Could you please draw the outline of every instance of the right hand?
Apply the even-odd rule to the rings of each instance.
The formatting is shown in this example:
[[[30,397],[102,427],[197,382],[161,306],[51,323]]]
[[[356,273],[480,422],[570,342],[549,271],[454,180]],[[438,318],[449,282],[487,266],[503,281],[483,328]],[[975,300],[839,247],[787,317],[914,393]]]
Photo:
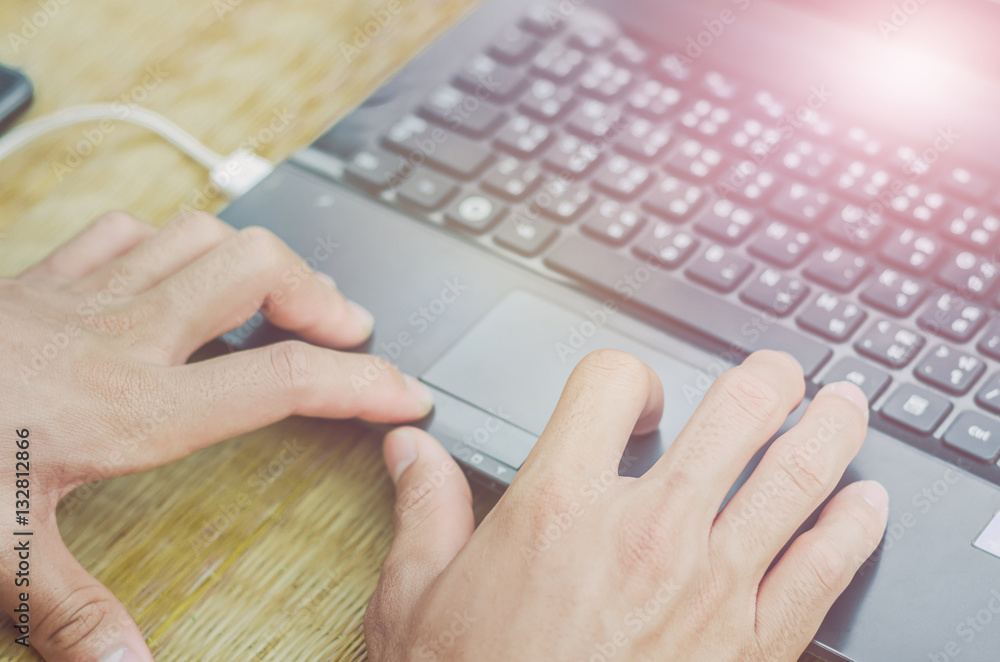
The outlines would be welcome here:
[[[830,495],[865,438],[869,408],[861,391],[847,382],[827,386],[818,393],[797,425],[775,441],[737,495],[719,512],[727,492],[754,454],[774,435],[805,394],[802,370],[789,355],[760,351],[718,379],[666,454],[641,479],[618,477],[617,467],[630,434],[655,430],[664,404],[661,383],[650,369],[630,355],[603,350],[590,355],[573,371],[549,424],[508,491],[475,532],[468,483],[444,449],[420,429],[402,428],[388,434],[383,451],[397,487],[395,538],[365,620],[367,646],[373,662],[430,660],[527,661],[665,660],[727,662],[794,661],[811,640],[828,610],[881,539],[886,524],[888,496],[876,482],[847,485],[826,505],[815,525],[797,538],[772,567],[772,563],[805,520]]]

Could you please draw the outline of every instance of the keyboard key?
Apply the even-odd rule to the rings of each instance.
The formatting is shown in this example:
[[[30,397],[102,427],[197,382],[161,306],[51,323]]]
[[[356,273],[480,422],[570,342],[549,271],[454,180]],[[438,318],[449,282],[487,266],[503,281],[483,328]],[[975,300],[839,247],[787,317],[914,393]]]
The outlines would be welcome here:
[[[799,325],[834,342],[842,342],[848,339],[857,329],[867,316],[861,308],[847,300],[829,293],[823,293],[808,305],[797,319]]]
[[[994,286],[1000,273],[995,262],[967,251],[963,251],[956,254],[937,271],[937,278],[939,282],[968,296],[974,298],[982,297]]]
[[[889,321],[883,320],[874,323],[858,340],[855,344],[855,348],[858,352],[883,364],[893,369],[898,369],[907,365],[919,352],[925,343],[925,338],[921,335]]]
[[[786,317],[797,307],[808,294],[809,289],[801,280],[793,276],[784,275],[773,269],[767,268],[743,290],[740,296],[743,301],[755,307],[769,312],[778,317]]]
[[[665,318],[689,328],[734,351],[748,354],[759,349],[773,349],[788,352],[800,362],[808,379],[830,358],[831,350],[823,344],[775,323],[755,329],[756,333],[747,333],[748,314],[745,308],[716,297],[707,297],[703,290],[646,265],[630,257],[584,237],[575,236],[566,238],[547,254],[546,261],[551,268],[600,288],[643,307]]]
[[[397,199],[404,205],[428,212],[439,209],[457,193],[458,187],[454,182],[426,169],[417,169],[400,187],[397,191]]]
[[[736,124],[734,129],[729,129],[726,145],[731,148],[762,162],[767,159],[780,143],[782,139],[782,130],[773,124],[767,124],[755,118],[748,118]]]
[[[982,375],[986,367],[984,362],[976,356],[959,351],[944,345],[940,345],[927,355],[915,370],[916,376],[922,380],[952,394],[959,395],[966,393]]]
[[[678,123],[688,131],[704,138],[711,138],[719,134],[727,125],[732,118],[731,110],[717,102],[713,102],[706,99],[698,99],[694,104],[681,114]]]
[[[505,209],[499,203],[484,195],[476,194],[462,196],[451,205],[445,214],[446,222],[459,229],[479,234],[484,232],[494,225],[505,213]]]
[[[995,373],[987,380],[977,393],[975,397],[976,403],[980,406],[995,414],[1000,414],[1000,373]]]
[[[867,259],[861,255],[836,246],[822,251],[811,260],[804,272],[805,276],[840,292],[847,292],[853,289],[870,270],[870,265]]]
[[[702,78],[700,89],[716,99],[731,101],[735,99],[739,93],[740,87],[734,78],[717,71],[708,71]]]
[[[506,248],[525,256],[534,256],[541,252],[558,234],[558,228],[553,223],[537,217],[531,218],[521,215],[514,215],[501,222],[500,227],[492,238],[496,243]]]
[[[781,186],[769,206],[772,211],[791,222],[806,226],[814,225],[827,209],[831,201],[829,194],[817,187],[794,182],[790,182]]]
[[[628,67],[620,66],[611,60],[602,58],[594,61],[579,78],[578,89],[584,94],[604,100],[618,99],[631,88],[635,81],[635,76]]]
[[[890,206],[896,217],[911,225],[918,227],[939,227],[948,210],[945,205],[946,199],[943,193],[911,182],[903,188],[891,201]],[[892,191],[896,192],[895,186]]]
[[[668,129],[660,127],[648,120],[640,118],[632,120],[620,134],[616,146],[617,150],[628,156],[647,162],[658,160],[665,152],[671,140],[671,133]]]
[[[918,319],[918,323],[925,329],[945,338],[961,343],[967,342],[982,326],[986,321],[987,317],[985,311],[977,305],[968,302],[961,297],[951,293],[943,293],[924,310]]]
[[[612,60],[620,64],[636,69],[642,68],[649,63],[650,57],[649,51],[644,47],[632,39],[627,37],[620,37],[615,44],[612,53]]]
[[[693,214],[705,197],[704,189],[673,177],[668,176],[663,180],[646,195],[643,202],[644,207],[666,219],[679,222],[685,220]]]
[[[889,185],[892,179],[890,174],[886,170],[861,161],[853,161],[844,166],[833,179],[836,192],[860,204],[867,204],[876,199]]]
[[[573,183],[563,179],[557,179],[548,183],[539,190],[532,199],[534,205],[542,213],[552,219],[564,223],[568,223],[579,217],[592,201],[591,193],[586,185]]]
[[[978,252],[983,253],[994,246],[997,237],[1000,232],[1000,218],[985,209],[970,206],[953,213],[944,233],[945,237],[951,239],[964,246]]]
[[[785,169],[794,175],[806,179],[817,179],[825,175],[835,161],[835,155],[832,150],[809,140],[796,140],[782,157],[781,162]]]
[[[795,229],[788,225],[779,221],[772,221],[755,238],[749,246],[749,250],[753,255],[760,257],[777,266],[789,268],[799,263],[809,251],[813,244],[813,238],[806,232]]]
[[[522,115],[513,118],[499,133],[494,144],[500,149],[525,159],[533,157],[539,154],[548,146],[553,134],[547,126]]]
[[[995,418],[986,416],[977,412],[967,411],[960,414],[946,431],[942,439],[945,444],[981,461],[992,462],[1000,455],[1000,421]]]
[[[665,162],[666,167],[684,176],[688,176],[701,180],[708,178],[719,168],[722,162],[722,155],[716,150],[694,139],[685,139],[678,148],[674,150]]]
[[[613,28],[609,25],[598,23],[594,23],[572,28],[568,37],[569,44],[588,53],[595,53],[609,49],[617,35]]]
[[[863,249],[871,245],[881,233],[885,226],[885,222],[882,215],[871,213],[858,205],[841,203],[835,206],[834,211],[825,227],[827,234],[837,242],[858,249]]]
[[[399,155],[388,152],[380,148],[374,147],[358,151],[346,166],[344,174],[345,180],[353,185],[373,193],[378,193],[395,185],[402,179],[405,172],[406,163]]]
[[[413,161],[421,159],[428,165],[449,175],[463,179],[471,179],[483,169],[492,158],[492,151],[486,146],[469,140],[454,133],[450,133],[439,127],[431,127],[426,120],[413,115],[408,115],[394,125],[389,131],[385,139],[388,147]]]
[[[590,99],[586,101],[570,114],[567,123],[567,130],[589,140],[604,139],[615,135],[623,130],[625,120],[621,120],[621,114],[617,109],[602,102]]]
[[[884,146],[881,140],[874,137],[865,129],[861,127],[853,126],[846,131],[844,145],[848,150],[866,157],[875,157],[881,154]]]
[[[718,245],[711,245],[686,269],[686,274],[691,278],[720,292],[729,292],[735,289],[749,274],[753,266],[751,262],[733,253]]]
[[[883,371],[861,360],[851,357],[845,357],[836,363],[824,376],[820,383],[824,386],[835,382],[848,381],[859,387],[864,393],[869,402],[874,402],[884,391],[891,382],[891,377]]]
[[[628,108],[632,111],[649,119],[656,120],[662,120],[674,114],[679,107],[683,97],[681,91],[675,87],[668,85],[656,80],[649,80],[638,87],[630,96],[628,102]]]
[[[527,83],[526,79],[522,71],[499,63],[488,56],[481,55],[472,59],[457,75],[454,80],[455,86],[497,104],[502,104],[512,100],[519,95]]]
[[[683,84],[689,81],[692,76],[692,69],[691,62],[683,58],[676,54],[670,53],[662,56],[657,60],[653,69],[652,74],[657,79],[670,84]]]
[[[771,194],[777,183],[777,179],[773,172],[759,167],[754,161],[744,160],[733,166],[720,180],[716,187],[720,194],[726,197],[734,197],[750,204],[762,202]]]
[[[561,176],[572,177],[583,177],[594,167],[601,155],[600,150],[590,142],[573,135],[564,135],[546,151],[543,160],[545,167]]]
[[[726,199],[719,199],[699,218],[695,226],[698,231],[723,243],[734,245],[741,243],[757,224],[757,217],[753,212]]]
[[[934,236],[922,233],[910,228],[903,228],[893,232],[882,248],[881,255],[889,262],[903,269],[916,274],[922,274],[928,271],[942,250],[942,245]]]
[[[511,201],[520,201],[529,196],[543,180],[540,167],[531,163],[525,163],[513,157],[503,157],[490,168],[485,175],[482,183],[484,189],[498,196]]]
[[[699,247],[699,242],[686,231],[680,230],[663,221],[657,221],[646,230],[636,242],[633,251],[641,258],[655,261],[660,266],[670,269],[676,268],[688,258]]]
[[[519,23],[520,27],[540,37],[546,38],[555,34],[564,28],[566,21],[566,14],[562,13],[555,6],[544,3],[538,3],[529,7],[526,14]]]
[[[481,138],[492,134],[507,118],[506,113],[500,108],[450,86],[444,86],[434,91],[418,111],[422,116],[440,125],[462,134],[475,138]]]
[[[586,215],[582,228],[586,233],[601,241],[613,245],[621,245],[627,242],[641,227],[646,219],[634,209],[623,205],[617,201],[607,200],[600,204]]]
[[[862,300],[889,314],[900,317],[905,317],[912,313],[927,294],[927,288],[919,281],[913,279],[891,268],[886,268],[879,273],[876,279],[868,281],[867,287],[862,289],[860,295]]]
[[[562,117],[574,103],[574,93],[572,87],[560,86],[547,79],[540,79],[533,82],[518,104],[519,111],[535,119],[545,122],[551,122]]]
[[[899,387],[889,398],[880,410],[881,415],[899,424],[923,435],[930,435],[937,427],[950,411],[952,407],[951,403],[945,398],[917,386],[907,384]]]
[[[943,186],[950,191],[961,196],[967,200],[978,202],[986,198],[990,190],[990,180],[986,177],[962,167],[955,167],[948,171],[943,180]]]
[[[595,188],[613,197],[623,200],[632,200],[652,182],[652,174],[646,166],[634,163],[627,157],[620,155],[616,155],[604,163],[595,173],[592,179]]]
[[[563,43],[556,41],[545,46],[532,60],[531,70],[533,74],[561,83],[567,83],[571,81],[584,65],[586,57],[584,53]]]
[[[982,353],[996,360],[1000,360],[1000,318],[994,318],[988,325],[982,337],[977,345],[977,349]]]
[[[541,42],[531,33],[515,26],[511,26],[501,32],[499,36],[489,47],[488,54],[499,62],[510,65],[520,64],[532,57],[541,47]]]

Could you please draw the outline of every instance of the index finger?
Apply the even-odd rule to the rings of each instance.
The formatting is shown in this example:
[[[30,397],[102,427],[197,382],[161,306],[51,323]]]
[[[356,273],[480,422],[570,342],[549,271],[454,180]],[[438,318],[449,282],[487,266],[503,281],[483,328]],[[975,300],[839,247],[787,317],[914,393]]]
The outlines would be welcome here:
[[[585,357],[576,367],[568,380],[552,416],[538,442],[526,461],[522,472],[566,469],[591,475],[598,475],[608,470],[616,471],[630,434],[649,432],[656,428],[662,415],[664,398],[662,384],[654,371],[636,357],[616,350],[598,350]]]

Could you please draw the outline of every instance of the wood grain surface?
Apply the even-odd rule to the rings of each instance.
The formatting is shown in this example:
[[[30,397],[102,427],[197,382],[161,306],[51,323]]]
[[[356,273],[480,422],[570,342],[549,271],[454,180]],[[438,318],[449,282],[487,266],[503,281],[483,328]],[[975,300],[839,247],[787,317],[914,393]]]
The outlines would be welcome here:
[[[393,490],[381,462],[379,436],[356,425],[293,419],[212,448],[155,471],[84,486],[63,500],[58,513],[62,535],[79,560],[124,601],[144,632],[158,661],[301,661],[365,659],[361,617],[390,542]],[[248,145],[272,160],[283,159],[312,140],[474,4],[469,0],[396,0],[401,9],[349,63],[343,48],[388,0],[4,0],[0,5],[0,62],[21,68],[34,80],[37,96],[30,118],[80,103],[115,102],[140,105],[165,115],[223,154]],[[186,203],[218,211],[222,199],[200,200],[208,181],[204,170],[155,136],[125,125],[106,132],[94,125],[68,129],[38,141],[0,165],[0,277],[15,276],[84,228],[93,218],[110,209],[120,209],[162,226]],[[4,636],[0,642],[0,660],[41,660]],[[267,129],[276,115],[289,119],[279,131]]]

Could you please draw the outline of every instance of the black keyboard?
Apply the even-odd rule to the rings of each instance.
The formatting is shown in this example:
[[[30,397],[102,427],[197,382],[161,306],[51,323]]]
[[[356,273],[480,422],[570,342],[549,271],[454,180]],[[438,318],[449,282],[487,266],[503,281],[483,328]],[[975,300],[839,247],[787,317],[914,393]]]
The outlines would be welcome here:
[[[947,128],[920,144],[898,144],[878,130],[825,114],[822,86],[794,99],[706,64],[659,51],[589,10],[579,10],[572,21],[552,22],[558,13],[535,11],[505,30],[483,53],[460,65],[450,83],[429,92],[425,102],[345,163],[343,180],[391,204],[478,240],[496,251],[556,277],[569,278],[690,331],[735,360],[761,347],[785,350],[801,361],[812,387],[847,379],[865,390],[874,408],[873,425],[1000,485],[1000,301],[997,297],[1000,198],[993,174],[969,164],[949,162]]]

